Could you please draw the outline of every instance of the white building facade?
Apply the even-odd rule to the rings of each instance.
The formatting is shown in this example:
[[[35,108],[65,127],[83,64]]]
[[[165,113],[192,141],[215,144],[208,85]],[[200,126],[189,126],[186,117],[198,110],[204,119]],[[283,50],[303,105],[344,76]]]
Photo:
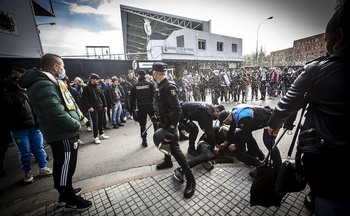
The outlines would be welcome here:
[[[216,69],[230,69],[240,67],[243,60],[242,53],[242,39],[238,38],[214,34],[207,32],[190,29],[181,29],[172,32],[166,40],[150,40],[147,47],[148,60],[154,61],[177,62],[182,62],[190,65],[183,65],[183,69],[187,69],[191,70],[191,67],[198,72],[205,70],[206,71]]]

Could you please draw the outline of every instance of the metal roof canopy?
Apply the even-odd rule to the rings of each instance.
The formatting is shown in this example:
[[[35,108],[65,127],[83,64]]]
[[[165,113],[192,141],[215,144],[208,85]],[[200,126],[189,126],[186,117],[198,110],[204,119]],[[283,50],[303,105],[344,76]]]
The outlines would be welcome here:
[[[51,0],[49,1],[51,9],[51,11],[47,10],[46,8],[36,1],[34,0],[32,0],[34,12],[35,12],[35,16],[44,16],[55,17],[55,15],[53,9]]]
[[[135,54],[137,55],[132,55],[132,59],[147,59],[147,55],[143,53],[147,52],[147,36],[143,30],[143,17],[151,21],[152,30],[152,34],[149,39],[156,40],[164,40],[174,31],[180,29],[186,28],[193,29],[201,31],[206,31],[210,32],[210,21],[205,21],[182,17],[148,10],[122,5],[120,5],[122,19],[122,23],[124,46],[124,53]],[[138,56],[137,53],[141,53]]]

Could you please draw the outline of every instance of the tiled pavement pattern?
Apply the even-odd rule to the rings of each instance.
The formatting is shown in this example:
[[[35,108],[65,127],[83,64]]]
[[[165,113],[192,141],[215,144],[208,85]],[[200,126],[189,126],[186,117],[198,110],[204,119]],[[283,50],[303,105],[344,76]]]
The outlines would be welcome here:
[[[139,179],[86,193],[82,195],[85,199],[93,200],[93,205],[88,211],[82,212],[64,213],[62,208],[56,208],[54,203],[36,210],[27,213],[24,215],[113,215],[217,215],[312,215],[304,206],[303,202],[305,195],[301,193],[295,193],[287,194],[280,208],[273,207],[267,208],[259,206],[250,207],[249,200],[249,192],[251,184],[250,178],[248,174],[250,169],[243,167],[218,167],[209,172],[204,169],[197,169],[193,170],[197,184],[195,195],[189,199],[185,199],[183,195],[185,184],[181,184],[174,180],[172,173],[165,174]]]

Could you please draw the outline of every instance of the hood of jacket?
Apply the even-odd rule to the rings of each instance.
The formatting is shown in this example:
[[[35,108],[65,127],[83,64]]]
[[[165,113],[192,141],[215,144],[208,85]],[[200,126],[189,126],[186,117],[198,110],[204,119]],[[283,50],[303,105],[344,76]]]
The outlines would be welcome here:
[[[19,78],[18,83],[22,88],[28,88],[34,83],[37,81],[42,80],[47,80],[49,79],[47,75],[38,69],[34,67],[34,68],[28,70]]]

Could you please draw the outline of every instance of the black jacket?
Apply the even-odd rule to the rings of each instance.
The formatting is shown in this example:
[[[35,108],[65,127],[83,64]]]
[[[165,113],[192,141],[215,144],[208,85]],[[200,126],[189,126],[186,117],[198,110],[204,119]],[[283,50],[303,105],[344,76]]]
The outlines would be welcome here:
[[[141,109],[153,110],[153,104],[154,88],[153,84],[149,81],[144,78],[146,77],[140,77],[135,85],[132,86],[131,91],[130,98],[130,102],[131,110],[135,110],[137,106],[140,110]]]
[[[203,112],[199,112],[201,111],[205,111],[204,113],[208,114],[208,118],[213,119],[212,114],[214,111],[214,106],[208,103],[202,102],[184,102],[182,105],[182,109],[184,118],[196,121],[198,121],[207,116],[203,116]]]
[[[322,196],[332,199],[346,201],[350,203],[350,199],[348,195],[350,192],[350,179],[346,171],[350,163],[348,159],[350,152],[350,138],[349,134],[350,110],[350,76],[349,49],[343,49],[334,55],[326,58],[324,63],[316,74],[315,81],[311,89],[311,97],[302,131],[311,128],[315,128],[318,142],[311,142],[318,145],[320,152],[316,153],[304,153],[303,162],[311,189],[315,195]],[[274,129],[279,128],[287,117],[294,114],[305,105],[304,94],[307,90],[311,76],[310,73],[320,60],[317,61],[312,62],[305,68],[305,72],[300,75],[294,82],[284,98],[278,103],[269,122],[269,126]]]
[[[89,84],[85,87],[84,87],[82,96],[83,102],[87,109],[91,108],[96,109],[107,107],[107,104],[104,92],[98,85],[92,85],[90,81]]]
[[[171,126],[169,125],[177,126],[177,125],[182,114],[182,110],[179,102],[178,95],[178,90],[176,85],[165,78],[165,79],[160,82],[158,87],[159,89],[158,97],[157,98],[158,110],[160,117],[160,121],[161,125],[165,128]]]
[[[8,130],[13,131],[27,129],[34,127],[36,123],[34,115],[26,92],[20,89],[15,85],[9,76],[5,81],[2,82],[1,87],[1,112],[4,118],[3,120],[6,124]]]

